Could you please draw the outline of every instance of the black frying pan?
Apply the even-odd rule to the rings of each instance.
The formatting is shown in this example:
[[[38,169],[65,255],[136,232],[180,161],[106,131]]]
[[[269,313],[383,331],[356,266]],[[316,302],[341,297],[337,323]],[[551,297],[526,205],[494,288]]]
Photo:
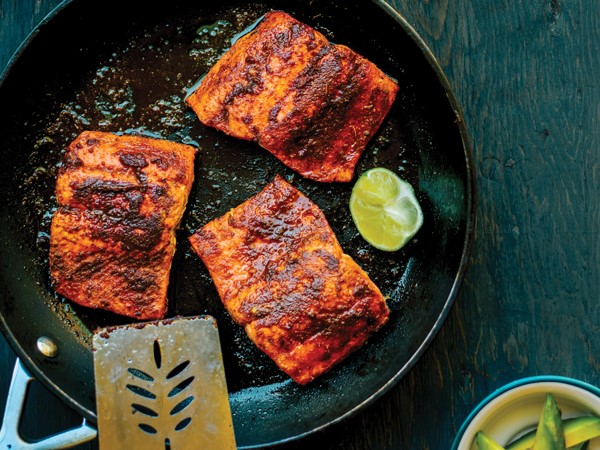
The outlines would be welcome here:
[[[67,144],[85,129],[152,135],[200,146],[195,183],[179,234],[170,287],[169,316],[208,313],[218,318],[237,440],[240,448],[255,448],[299,438],[351,415],[386,392],[413,366],[440,328],[455,297],[464,271],[474,227],[474,181],[471,155],[464,122],[446,80],[430,52],[409,25],[382,2],[302,1],[229,2],[171,1],[156,7],[145,1],[105,0],[101,2],[67,1],[27,41],[9,67],[0,90],[0,189],[4,200],[0,209],[0,322],[7,339],[33,374],[88,419],[96,420],[90,335],[97,326],[127,323],[130,319],[74,306],[53,292],[48,275],[48,231],[55,200],[53,194],[57,168]],[[401,91],[386,121],[359,161],[357,175],[374,166],[387,166],[414,184],[425,213],[425,225],[409,246],[393,254],[377,251],[363,241],[352,223],[347,206],[352,183],[323,184],[303,179],[256,145],[234,139],[201,125],[183,100],[186,91],[214,63],[238,33],[270,9],[282,9],[323,32],[330,40],[352,47],[399,81]],[[389,324],[354,355],[308,386],[295,385],[258,351],[224,311],[207,271],[189,248],[187,238],[194,230],[260,191],[279,172],[322,208],[343,248],[367,271],[387,297],[392,312]],[[49,360],[35,350],[36,339],[44,334],[58,342],[59,356]]]

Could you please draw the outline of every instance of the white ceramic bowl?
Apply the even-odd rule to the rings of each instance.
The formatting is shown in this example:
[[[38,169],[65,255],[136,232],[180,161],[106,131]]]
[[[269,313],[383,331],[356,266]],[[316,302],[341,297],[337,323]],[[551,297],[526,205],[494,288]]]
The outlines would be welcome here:
[[[596,387],[578,380],[557,376],[537,376],[517,380],[497,390],[483,400],[473,411],[462,425],[452,446],[452,450],[477,450],[477,446],[474,441],[478,431],[483,430],[501,445],[505,446],[521,435],[535,428],[539,421],[547,392],[551,393],[554,397],[564,419],[584,415],[595,415],[600,416],[600,390]],[[590,443],[588,450],[600,450],[600,438],[595,438]]]

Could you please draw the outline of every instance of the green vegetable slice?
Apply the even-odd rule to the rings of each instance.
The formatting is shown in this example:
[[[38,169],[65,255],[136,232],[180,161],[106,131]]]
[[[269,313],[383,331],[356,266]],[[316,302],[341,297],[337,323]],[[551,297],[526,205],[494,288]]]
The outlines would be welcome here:
[[[480,429],[476,436],[476,442],[479,450],[506,450],[502,446]]]
[[[565,439],[561,417],[561,413],[556,403],[552,394],[547,394],[542,415],[539,422],[533,444],[531,450],[566,450]]]
[[[571,447],[568,447],[567,450],[587,450],[589,446],[589,441],[586,441]]]
[[[578,445],[600,436],[600,417],[594,416],[581,416],[563,420],[563,428],[565,436],[565,445],[569,448],[574,447]],[[535,436],[536,430],[532,430],[509,444],[505,450],[528,450],[532,447]]]

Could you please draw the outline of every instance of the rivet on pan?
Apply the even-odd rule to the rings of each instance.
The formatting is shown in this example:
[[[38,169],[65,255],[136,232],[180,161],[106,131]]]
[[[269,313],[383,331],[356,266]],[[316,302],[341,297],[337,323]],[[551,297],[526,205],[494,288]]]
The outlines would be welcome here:
[[[53,358],[57,355],[58,351],[58,347],[56,343],[50,338],[46,336],[42,336],[37,339],[36,345],[39,351],[45,356],[49,358]]]

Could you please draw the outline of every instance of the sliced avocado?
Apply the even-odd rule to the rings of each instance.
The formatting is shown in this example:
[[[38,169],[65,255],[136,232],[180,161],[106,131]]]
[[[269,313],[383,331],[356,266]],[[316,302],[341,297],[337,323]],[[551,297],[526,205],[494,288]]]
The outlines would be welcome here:
[[[574,446],[600,436],[600,417],[594,416],[584,416],[570,419],[568,424],[565,424],[564,431],[565,429],[565,440],[568,447]]]
[[[542,413],[531,450],[566,450],[565,439],[561,417],[561,413],[556,403],[552,394],[547,394],[546,399]]]
[[[589,446],[589,442],[591,441],[586,441],[571,447],[568,447],[567,450],[587,450]]]
[[[476,442],[479,450],[506,450],[492,438],[480,430],[476,436]]]
[[[563,421],[563,428],[565,436],[565,445],[570,448],[600,436],[600,417],[594,416],[579,416],[581,417],[570,418]],[[505,450],[528,450],[532,448],[536,430],[532,430],[509,444]]]

